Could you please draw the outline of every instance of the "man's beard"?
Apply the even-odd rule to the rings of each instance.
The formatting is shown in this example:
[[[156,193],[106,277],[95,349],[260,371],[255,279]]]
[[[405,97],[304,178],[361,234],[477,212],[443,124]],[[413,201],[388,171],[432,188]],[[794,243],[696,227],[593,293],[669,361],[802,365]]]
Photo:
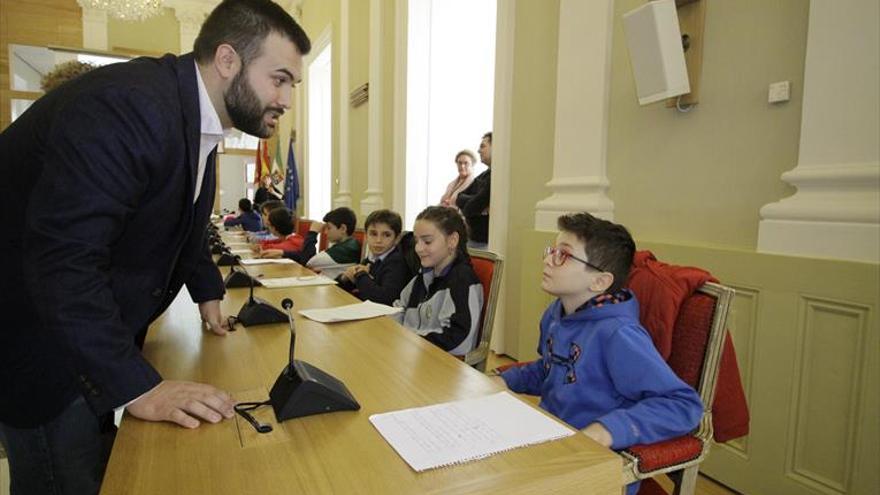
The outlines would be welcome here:
[[[274,129],[270,128],[264,121],[264,116],[272,111],[280,116],[285,111],[280,108],[262,107],[261,102],[245,78],[246,66],[242,68],[233,80],[229,88],[224,94],[224,102],[234,127],[248,134],[261,138],[268,138],[274,133]]]

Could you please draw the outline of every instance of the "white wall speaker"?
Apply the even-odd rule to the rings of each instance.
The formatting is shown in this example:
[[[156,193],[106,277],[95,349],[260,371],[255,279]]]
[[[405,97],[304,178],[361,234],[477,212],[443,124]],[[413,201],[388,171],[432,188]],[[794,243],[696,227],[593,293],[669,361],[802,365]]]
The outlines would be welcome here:
[[[674,0],[654,0],[623,15],[623,23],[639,101],[643,105],[690,92],[690,88],[676,7]]]

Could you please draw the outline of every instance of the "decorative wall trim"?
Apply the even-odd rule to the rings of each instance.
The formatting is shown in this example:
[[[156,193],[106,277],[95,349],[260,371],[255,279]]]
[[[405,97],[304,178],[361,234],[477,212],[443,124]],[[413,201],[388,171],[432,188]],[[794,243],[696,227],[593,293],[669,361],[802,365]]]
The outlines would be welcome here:
[[[509,226],[511,138],[511,130],[513,99],[514,59],[516,16],[516,5],[514,0],[497,0],[496,28],[494,109],[493,113],[492,182],[490,205],[489,246],[491,250],[502,257],[506,257],[508,253],[508,232],[514,231]],[[506,274],[502,274],[502,280],[494,324],[493,337],[489,347],[499,353],[504,353],[507,349],[505,314],[507,288]]]
[[[857,427],[860,415],[862,382],[866,361],[869,312],[870,307],[825,298],[803,295],[800,302],[795,358],[794,382],[792,388],[788,446],[786,454],[786,476],[796,482],[829,494],[843,494],[849,492],[855,464]],[[835,400],[834,395],[821,393],[845,390],[845,400]],[[826,383],[826,391],[817,380],[828,376],[836,383]],[[831,472],[836,468],[827,459],[840,459],[839,473]],[[826,453],[821,462],[815,459],[816,451]],[[835,436],[835,430],[842,430],[843,436]],[[837,419],[841,424],[834,424]]]
[[[811,0],[806,50],[798,164],[794,169],[782,174],[782,180],[798,188],[794,195],[764,206],[761,211],[757,251],[880,263],[880,148],[876,143],[880,131],[880,68],[877,63],[880,53],[880,29],[877,22],[880,6],[876,0],[854,0],[839,4],[818,0]],[[848,81],[842,92],[840,81]]]
[[[536,204],[535,229],[545,231],[556,231],[556,218],[563,213],[586,210],[599,217],[613,219],[613,203],[606,193],[608,186],[606,166],[611,68],[611,46],[614,23],[613,12],[613,0],[597,0],[586,2],[579,0],[561,0],[560,8],[557,77],[556,116],[553,174],[552,178],[546,185],[551,191],[551,195]]]
[[[350,0],[340,0],[340,27],[338,52],[339,56],[338,69],[338,117],[339,121],[337,154],[338,160],[337,190],[332,201],[333,208],[344,207],[351,207],[352,202],[350,184],[351,179],[350,164],[349,134],[350,128],[349,120],[350,114],[350,108],[348,100],[349,84],[349,76]]]
[[[407,121],[406,117],[407,109],[407,88],[408,2],[404,0],[397,0],[395,4],[394,28],[395,32],[394,86],[393,105],[393,149],[392,206],[395,211],[405,217],[406,191],[406,171]]]
[[[382,185],[383,159],[383,120],[382,116],[384,101],[382,73],[383,56],[383,27],[382,16],[383,2],[379,0],[370,0],[369,35],[369,77],[370,99],[368,103],[369,118],[368,123],[368,176],[367,187],[360,205],[360,215],[365,216],[374,211],[384,207],[384,202]]]

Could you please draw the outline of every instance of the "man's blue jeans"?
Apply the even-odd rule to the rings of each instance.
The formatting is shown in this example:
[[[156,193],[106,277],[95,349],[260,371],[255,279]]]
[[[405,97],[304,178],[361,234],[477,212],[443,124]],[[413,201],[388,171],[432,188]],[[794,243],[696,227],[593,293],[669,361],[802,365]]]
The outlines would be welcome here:
[[[76,399],[56,418],[34,429],[19,429],[0,423],[0,439],[7,451],[11,475],[11,495],[52,494],[98,494],[115,433],[111,416],[100,418],[93,413],[82,396]]]

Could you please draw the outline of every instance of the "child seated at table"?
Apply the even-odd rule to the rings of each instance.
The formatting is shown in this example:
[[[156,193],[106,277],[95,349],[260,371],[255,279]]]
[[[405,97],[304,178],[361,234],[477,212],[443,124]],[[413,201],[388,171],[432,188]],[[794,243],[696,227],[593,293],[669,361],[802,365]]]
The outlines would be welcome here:
[[[362,263],[349,268],[336,279],[340,287],[352,293],[362,300],[368,300],[383,304],[391,305],[398,297],[404,287],[413,275],[405,262],[397,242],[402,230],[402,221],[400,215],[390,210],[384,209],[372,212],[366,219],[365,226],[368,251]]]
[[[294,232],[294,218],[292,212],[285,207],[273,209],[268,216],[268,230],[277,238],[275,239],[260,241],[256,248],[261,258],[266,250],[298,251],[303,248],[303,237]]]
[[[452,207],[430,206],[419,214],[414,225],[415,249],[421,263],[421,272],[408,282],[393,305],[405,309],[396,315],[399,322],[432,343],[454,355],[461,356],[475,348],[483,301],[483,290],[471,264],[467,249],[467,229],[461,214]]]
[[[319,270],[330,266],[357,263],[360,257],[361,245],[353,236],[357,220],[354,211],[346,207],[342,207],[332,210],[323,216],[323,224],[317,222],[312,228],[322,228],[330,247],[314,256],[307,261],[307,266],[314,269]]]
[[[247,235],[249,241],[253,242],[257,242],[265,240],[274,239],[275,237],[268,229],[269,221],[268,216],[274,209],[286,207],[282,201],[274,200],[270,200],[261,204],[259,208],[261,216],[261,222],[264,230],[251,233]]]
[[[238,205],[239,214],[233,218],[228,218],[224,221],[224,225],[226,228],[238,226],[241,226],[243,230],[250,232],[256,232],[262,230],[263,227],[260,215],[253,211],[253,208],[250,200],[246,198],[240,198]]]
[[[649,444],[677,437],[692,431],[699,423],[703,410],[702,402],[695,390],[678,378],[658,353],[649,334],[640,324],[638,303],[633,293],[624,287],[635,251],[634,242],[625,227],[582,213],[562,215],[558,220],[559,231],[554,245],[544,251],[542,289],[557,298],[546,310],[540,322],[539,360],[504,371],[501,376],[511,391],[541,396],[540,406],[606,447],[618,450],[637,444]],[[638,491],[638,482],[627,486],[628,495]]]

